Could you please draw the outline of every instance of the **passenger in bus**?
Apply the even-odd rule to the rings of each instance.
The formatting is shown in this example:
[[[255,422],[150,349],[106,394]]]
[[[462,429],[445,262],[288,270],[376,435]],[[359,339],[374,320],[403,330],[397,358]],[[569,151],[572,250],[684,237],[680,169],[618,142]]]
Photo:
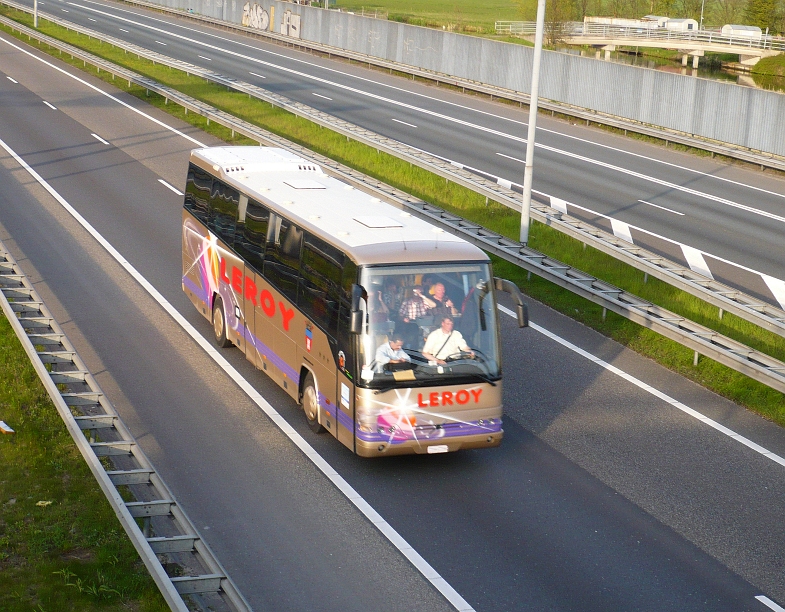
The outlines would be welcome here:
[[[439,282],[432,286],[432,295],[430,299],[436,304],[431,310],[430,308],[428,314],[432,314],[436,316],[447,315],[456,316],[458,312],[450,298],[446,296],[446,292],[444,284]]]
[[[439,364],[444,364],[447,358],[457,357],[464,353],[468,353],[470,357],[474,358],[474,353],[469,347],[460,332],[454,329],[454,323],[451,316],[446,315],[441,318],[441,323],[440,327],[429,334],[422,351],[424,357],[430,361],[435,361]]]
[[[382,294],[382,300],[390,312],[397,313],[401,305],[400,300],[400,293],[398,284],[392,280],[388,280],[385,284],[384,290]]]
[[[423,340],[423,335],[420,330],[417,320],[422,318],[428,316],[428,311],[436,306],[435,302],[423,294],[421,285],[415,285],[412,290],[412,296],[405,300],[399,310],[399,315],[402,320],[402,322],[397,329],[403,334],[406,348],[418,350],[422,344]]]
[[[421,286],[417,285],[412,288],[412,295],[403,302],[399,311],[399,315],[404,322],[407,323],[414,321],[427,315],[429,309],[435,308],[436,304],[431,298],[424,295]]]
[[[382,290],[375,287],[369,295],[370,321],[372,324],[385,322],[390,320],[388,307],[384,302],[382,298]]]
[[[389,341],[382,344],[378,347],[375,356],[376,371],[381,373],[388,364],[393,364],[410,363],[411,360],[409,356],[403,349],[404,340],[401,333],[393,333],[390,337]]]

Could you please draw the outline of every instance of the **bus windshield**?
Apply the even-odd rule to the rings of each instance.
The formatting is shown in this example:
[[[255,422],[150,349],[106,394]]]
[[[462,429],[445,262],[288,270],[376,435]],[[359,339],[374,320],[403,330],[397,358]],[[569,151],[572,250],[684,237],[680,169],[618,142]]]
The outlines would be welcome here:
[[[367,292],[367,322],[359,342],[360,385],[376,389],[449,384],[499,380],[501,372],[497,317],[489,263],[481,262],[456,264],[428,264],[363,267],[360,274],[360,283]]]

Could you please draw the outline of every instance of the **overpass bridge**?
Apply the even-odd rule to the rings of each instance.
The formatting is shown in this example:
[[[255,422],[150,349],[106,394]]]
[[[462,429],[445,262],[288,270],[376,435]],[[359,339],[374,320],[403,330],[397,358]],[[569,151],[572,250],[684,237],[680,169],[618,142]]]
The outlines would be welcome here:
[[[754,37],[739,35],[724,35],[714,30],[694,30],[682,31],[660,27],[654,28],[578,22],[566,22],[555,26],[558,30],[553,34],[563,43],[574,45],[583,45],[599,47],[605,51],[605,57],[619,46],[652,47],[676,50],[682,54],[682,62],[685,67],[691,55],[693,59],[693,69],[698,67],[699,58],[709,52],[738,54],[740,63],[751,66],[757,63],[761,58],[776,55],[785,52],[785,38],[765,35]],[[534,22],[496,22],[496,31],[523,35],[534,34]]]

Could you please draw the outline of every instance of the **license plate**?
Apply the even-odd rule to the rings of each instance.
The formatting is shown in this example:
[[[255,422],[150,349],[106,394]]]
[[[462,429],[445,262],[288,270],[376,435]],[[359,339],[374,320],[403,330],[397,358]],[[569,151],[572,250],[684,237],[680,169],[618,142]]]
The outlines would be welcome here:
[[[448,445],[433,445],[428,447],[427,448],[427,453],[431,454],[438,453],[445,453],[449,451]]]

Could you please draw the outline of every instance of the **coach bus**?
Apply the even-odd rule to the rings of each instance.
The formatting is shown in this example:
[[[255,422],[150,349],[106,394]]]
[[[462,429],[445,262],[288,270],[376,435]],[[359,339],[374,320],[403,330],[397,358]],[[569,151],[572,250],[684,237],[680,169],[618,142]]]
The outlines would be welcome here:
[[[319,166],[284,150],[264,147],[212,147],[191,151],[182,219],[183,289],[199,311],[211,322],[218,347],[236,346],[301,405],[312,431],[328,431],[352,451],[364,457],[412,453],[436,453],[498,445],[502,438],[502,377],[499,324],[494,290],[507,291],[517,303],[519,327],[527,324],[526,307],[517,288],[511,282],[493,278],[489,259],[482,249],[324,173]]]

